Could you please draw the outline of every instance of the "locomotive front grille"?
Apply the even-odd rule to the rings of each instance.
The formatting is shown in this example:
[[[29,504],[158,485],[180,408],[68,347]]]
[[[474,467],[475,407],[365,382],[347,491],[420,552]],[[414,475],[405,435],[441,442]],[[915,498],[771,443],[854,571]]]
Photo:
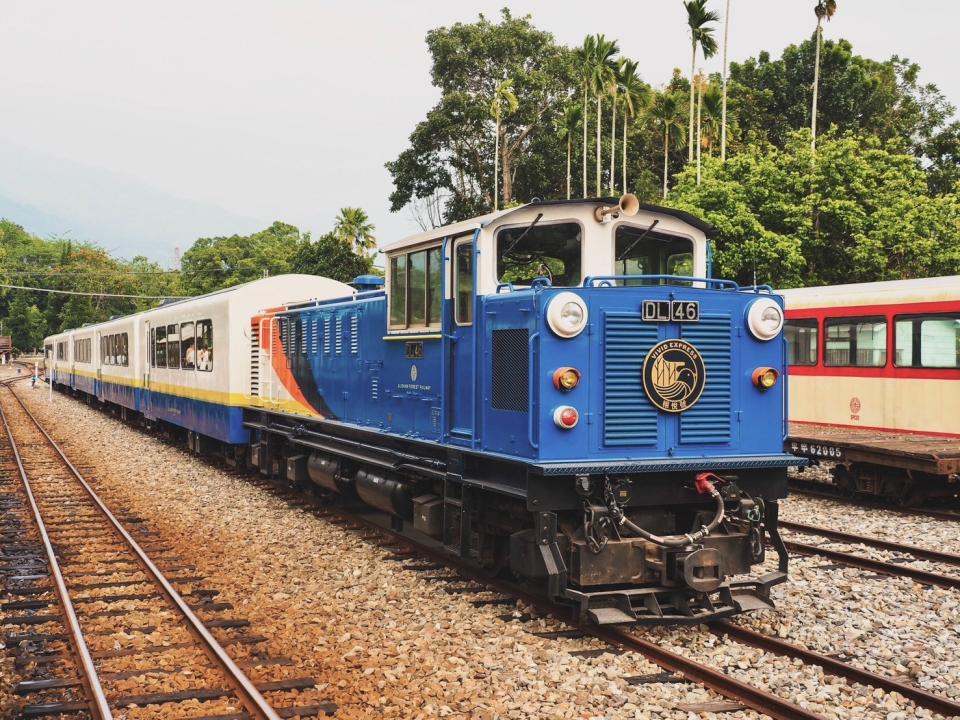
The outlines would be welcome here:
[[[706,371],[706,380],[703,392],[698,402],[691,408],[680,415],[680,443],[685,444],[728,443],[731,438],[731,344],[733,340],[731,330],[731,317],[729,313],[702,314],[700,322],[681,326],[681,338],[694,345],[701,353]]]
[[[603,423],[604,445],[609,446],[652,446],[657,444],[658,427],[657,412],[644,393],[641,378],[644,359],[658,339],[658,329],[655,324],[643,322],[639,314],[610,312],[605,315],[604,330],[604,400]]]

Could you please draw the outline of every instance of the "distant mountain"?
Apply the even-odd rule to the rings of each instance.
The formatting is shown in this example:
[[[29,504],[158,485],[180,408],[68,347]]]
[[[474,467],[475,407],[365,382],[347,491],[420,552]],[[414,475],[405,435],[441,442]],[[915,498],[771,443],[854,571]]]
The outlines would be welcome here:
[[[0,140],[0,215],[23,226],[29,231],[45,237],[53,235],[95,242],[115,255],[128,258],[138,255],[144,255],[165,265],[172,264],[175,246],[185,251],[198,237],[249,233],[266,227],[270,222],[241,216],[216,206],[180,198],[152,187],[132,177],[61,158],[52,157]]]

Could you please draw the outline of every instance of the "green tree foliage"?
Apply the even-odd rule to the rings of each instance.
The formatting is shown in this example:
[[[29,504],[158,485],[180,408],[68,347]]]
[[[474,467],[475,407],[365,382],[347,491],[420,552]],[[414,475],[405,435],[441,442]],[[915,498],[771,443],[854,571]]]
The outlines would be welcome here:
[[[510,78],[512,93],[520,100],[516,112],[500,114],[499,149],[502,205],[509,205],[516,198],[559,197],[564,190],[566,146],[556,130],[563,125],[564,103],[575,87],[572,52],[556,43],[551,34],[535,29],[529,17],[515,18],[505,9],[497,24],[481,15],[477,23],[459,23],[428,32],[427,45],[433,60],[431,74],[433,83],[442,93],[439,101],[411,133],[409,147],[386,166],[395,182],[390,204],[395,212],[412,203],[442,203],[438,214],[447,222],[479,214],[493,208],[493,153],[497,144],[496,121],[489,110],[501,83]]]
[[[356,276],[372,273],[372,261],[365,255],[356,254],[348,242],[344,242],[336,233],[324,233],[314,241],[307,236],[298,248],[291,263],[290,271],[326,277],[349,284]]]
[[[708,158],[700,186],[691,168],[680,174],[668,203],[703,217],[718,228],[714,272],[719,277],[730,277],[742,283],[768,283],[781,287],[845,283],[960,273],[960,198],[955,194],[928,196],[925,175],[912,155],[902,153],[895,145],[870,136],[825,134],[818,141],[816,163],[812,164],[809,130],[788,134],[783,149],[764,144],[746,147],[723,163]]]
[[[294,226],[279,221],[273,223],[270,227],[248,236],[233,235],[226,237],[200,238],[184,253],[181,263],[181,283],[187,294],[196,295],[247,282],[269,275],[283,274],[289,271],[294,256],[307,237]]]
[[[0,289],[0,316],[6,328],[12,328],[15,346],[21,350],[32,349],[48,334],[87,323],[105,320],[114,315],[126,314],[150,307],[157,301],[115,297],[109,295],[144,295],[167,296],[180,294],[177,276],[142,257],[127,261],[113,258],[101,248],[89,243],[77,243],[60,239],[46,240],[33,235],[11,221],[0,219],[0,277],[5,284],[92,294],[96,296],[60,294],[16,289]]]
[[[955,110],[935,85],[920,83],[918,65],[895,55],[884,63],[857,55],[848,40],[824,41],[821,49],[817,133],[836,128],[843,132],[857,132],[900,144],[903,149],[918,156],[926,155],[931,141],[941,133]],[[742,137],[747,141],[767,140],[780,148],[784,146],[791,132],[810,125],[810,84],[814,74],[815,42],[812,38],[797,45],[788,46],[779,59],[773,59],[765,52],[743,62],[730,64],[730,103],[737,108]]]

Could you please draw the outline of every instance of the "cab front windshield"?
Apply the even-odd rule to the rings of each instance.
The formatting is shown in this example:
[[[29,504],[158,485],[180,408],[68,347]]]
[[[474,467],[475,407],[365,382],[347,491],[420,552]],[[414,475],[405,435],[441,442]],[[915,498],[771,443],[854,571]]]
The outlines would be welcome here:
[[[548,278],[553,286],[578,286],[581,281],[581,226],[574,222],[562,222],[542,225],[534,223],[500,230],[496,236],[498,282],[529,286],[536,277]]]
[[[623,224],[617,227],[615,237],[614,274],[625,276],[665,275],[693,276],[693,243],[690,239],[653,231],[648,228]],[[666,281],[637,279],[633,280],[626,280],[621,283],[628,286],[661,284]]]

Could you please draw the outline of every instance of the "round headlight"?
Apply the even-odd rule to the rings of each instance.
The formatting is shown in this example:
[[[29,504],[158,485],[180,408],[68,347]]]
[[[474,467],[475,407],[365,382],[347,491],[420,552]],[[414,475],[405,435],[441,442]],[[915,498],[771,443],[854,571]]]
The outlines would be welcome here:
[[[784,323],[783,311],[775,301],[769,298],[762,298],[753,302],[749,307],[747,315],[747,325],[752,334],[761,341],[768,341],[776,337],[780,332]]]
[[[548,323],[552,331],[561,337],[571,338],[579,334],[586,325],[588,317],[587,307],[581,297],[571,292],[560,292],[549,303],[546,314]]]

